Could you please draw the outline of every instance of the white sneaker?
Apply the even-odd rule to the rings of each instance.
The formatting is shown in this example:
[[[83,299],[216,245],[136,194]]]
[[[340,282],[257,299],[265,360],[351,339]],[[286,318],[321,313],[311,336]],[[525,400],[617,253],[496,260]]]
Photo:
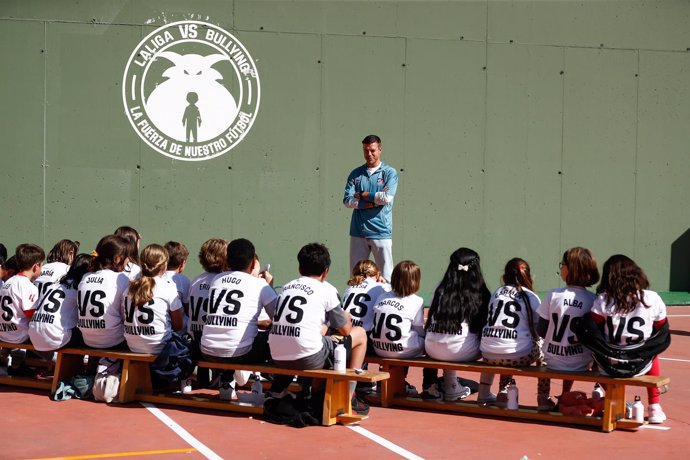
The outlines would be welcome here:
[[[660,405],[661,404],[655,403],[657,404],[650,404],[648,408],[648,422],[651,424],[660,424],[664,422],[667,418]]]
[[[237,370],[235,371],[234,372],[234,379],[236,383],[236,385],[240,386],[244,386],[249,380],[252,374],[250,371],[241,370]]]
[[[497,400],[497,395],[494,393],[490,393],[486,396],[478,396],[477,401],[480,404],[492,404],[496,402]]]
[[[471,394],[471,389],[468,387],[459,385],[458,383],[453,383],[453,384],[445,388],[445,393],[444,400],[450,402],[464,399]]]

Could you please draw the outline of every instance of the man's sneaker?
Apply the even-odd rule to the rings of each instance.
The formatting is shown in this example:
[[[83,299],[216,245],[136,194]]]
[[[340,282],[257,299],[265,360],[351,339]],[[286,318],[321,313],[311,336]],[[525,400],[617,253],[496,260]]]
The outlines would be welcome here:
[[[484,405],[496,403],[497,399],[497,394],[493,393],[490,392],[487,396],[479,396],[476,401],[480,404],[484,404]]]
[[[237,370],[235,371],[234,372],[234,380],[237,386],[244,386],[249,380],[252,375],[252,372],[244,370]]]
[[[361,415],[368,415],[370,409],[368,404],[355,395],[351,400],[352,406],[352,412]]]
[[[648,422],[651,424],[660,424],[664,422],[667,418],[660,405],[661,404],[655,403],[657,404],[650,404],[648,408]]]
[[[471,394],[471,389],[465,386],[461,386],[454,382],[450,387],[446,387],[445,390],[444,400],[450,402],[464,399]]]
[[[417,390],[415,386],[405,381],[406,396],[411,397],[418,397],[419,395]]]
[[[549,395],[538,395],[537,402],[538,400],[537,411],[555,411],[557,407],[557,403],[552,400]]]
[[[431,385],[421,393],[421,398],[424,400],[440,400],[443,396],[437,384],[435,383]]]

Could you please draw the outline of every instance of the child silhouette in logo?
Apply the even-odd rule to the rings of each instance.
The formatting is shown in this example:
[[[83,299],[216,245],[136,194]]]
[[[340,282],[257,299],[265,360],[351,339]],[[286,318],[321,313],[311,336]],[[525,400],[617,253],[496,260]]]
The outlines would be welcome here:
[[[186,108],[183,116],[182,123],[186,128],[186,138],[187,142],[192,142],[191,138],[193,137],[195,143],[198,139],[197,134],[197,129],[201,124],[200,112],[197,106],[195,105],[199,98],[197,92],[188,92],[186,99],[189,103],[189,104]]]

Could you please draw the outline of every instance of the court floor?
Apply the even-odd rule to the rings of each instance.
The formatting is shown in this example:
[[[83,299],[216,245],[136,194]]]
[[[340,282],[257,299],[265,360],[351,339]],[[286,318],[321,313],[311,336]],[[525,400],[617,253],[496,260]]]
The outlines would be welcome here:
[[[666,424],[645,427],[635,432],[616,431],[606,434],[590,428],[505,420],[472,416],[372,407],[369,418],[356,427],[311,427],[299,429],[269,424],[258,418],[221,412],[195,410],[138,404],[113,405],[77,400],[54,402],[44,392],[1,386],[0,393],[3,427],[0,443],[0,459],[91,458],[114,458],[133,457],[145,459],[288,458],[428,458],[517,459],[624,458],[689,459],[690,439],[690,388],[686,379],[690,374],[690,305],[668,308],[673,338],[672,344],[662,357],[662,374],[671,377],[670,391],[662,397],[662,404],[668,417]],[[536,379],[518,379],[521,401],[533,405],[536,398]],[[415,384],[421,385],[421,370],[411,370],[410,380]],[[629,401],[638,393],[646,400],[643,390],[632,389],[627,392]],[[577,382],[575,388],[590,392],[592,388]],[[558,393],[560,382],[554,381],[552,393]]]

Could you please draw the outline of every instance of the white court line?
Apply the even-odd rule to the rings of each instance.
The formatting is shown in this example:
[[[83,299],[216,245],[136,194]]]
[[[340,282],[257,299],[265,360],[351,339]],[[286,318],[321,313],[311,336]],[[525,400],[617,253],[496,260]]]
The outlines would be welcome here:
[[[690,317],[690,315],[667,315],[667,317]]]
[[[679,362],[686,362],[690,363],[690,360],[685,359],[669,358],[663,357],[659,357],[660,360],[674,361]]]
[[[638,428],[650,429],[666,431],[671,429],[670,427],[660,426],[658,426],[646,424]]]
[[[348,428],[388,449],[401,456],[407,459],[416,460],[423,460],[423,458],[418,456],[395,444],[361,427],[357,426],[348,426]]]
[[[197,449],[197,451],[210,460],[222,460],[222,457],[218,455],[205,445],[198,440],[159,409],[152,404],[144,402],[139,403],[143,406],[157,418],[166,425],[186,442],[191,446]]]

